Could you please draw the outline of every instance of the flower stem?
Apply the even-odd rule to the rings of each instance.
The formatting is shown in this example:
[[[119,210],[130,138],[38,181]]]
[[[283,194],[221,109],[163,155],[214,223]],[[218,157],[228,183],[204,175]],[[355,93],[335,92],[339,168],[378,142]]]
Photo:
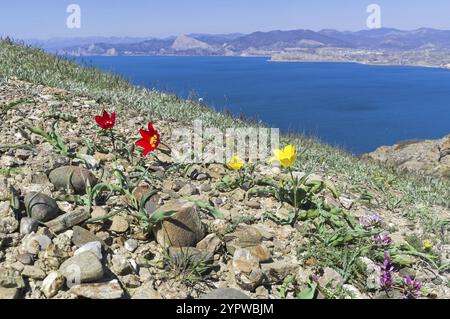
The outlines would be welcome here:
[[[115,138],[115,136],[112,129],[109,130],[110,135],[111,143],[112,141],[113,150],[116,151]]]
[[[295,214],[297,217],[299,210],[297,206],[297,194],[298,182],[296,178],[295,180],[293,173],[292,168],[289,168],[290,175],[292,179],[294,186],[294,202]]]

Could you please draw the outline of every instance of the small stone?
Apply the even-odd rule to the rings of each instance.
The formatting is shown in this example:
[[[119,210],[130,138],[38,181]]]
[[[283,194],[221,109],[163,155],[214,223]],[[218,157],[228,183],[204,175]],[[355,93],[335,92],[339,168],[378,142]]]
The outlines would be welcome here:
[[[258,229],[252,226],[247,225],[243,224],[239,224],[234,232],[225,235],[224,238],[226,242],[227,251],[232,254],[233,254],[236,248],[243,248],[255,246],[259,245],[262,241],[263,238],[261,234]]]
[[[265,247],[261,245],[256,245],[258,246],[252,246],[245,248],[248,250],[249,250],[252,255],[259,260],[260,264],[261,263],[267,262],[271,260],[271,255],[269,250]]]
[[[62,232],[76,225],[81,223],[90,218],[89,212],[84,207],[80,207],[75,210],[71,212],[61,215],[45,224],[52,232],[57,233]]]
[[[160,202],[162,198],[161,195],[157,194],[155,195],[154,195],[147,200],[144,206],[148,216],[151,216],[155,211],[161,207],[161,206]]]
[[[239,290],[232,288],[220,288],[212,291],[200,297],[199,299],[208,299],[212,300],[217,299],[222,299],[226,300],[231,299],[251,299],[250,297],[243,292]]]
[[[125,233],[129,228],[129,224],[125,218],[121,216],[117,215],[113,217],[112,223],[110,229],[112,231],[118,233]]]
[[[350,210],[352,207],[354,203],[355,202],[351,199],[346,197],[341,196],[340,198],[339,196],[339,200],[341,204],[345,209]]]
[[[55,187],[57,189],[66,191],[68,189],[78,194],[86,194],[86,188],[88,184],[93,187],[97,184],[97,180],[95,176],[88,170],[82,167],[72,166],[63,166],[58,168],[57,168],[50,172],[49,177],[50,181]]]
[[[208,174],[204,173],[200,173],[196,176],[196,180],[199,181],[207,180],[209,178]]]
[[[31,265],[34,261],[33,255],[28,253],[23,253],[25,254],[20,254],[16,256],[16,260],[25,265]]]
[[[106,245],[103,240],[87,230],[83,228],[78,226],[74,226],[73,228],[72,243],[78,247],[80,247],[90,242],[101,242],[104,248],[106,248]]]
[[[100,279],[103,277],[104,273],[103,267],[96,255],[88,251],[74,256],[66,260],[60,267],[60,271],[69,282],[78,282],[82,283],[95,281]]]
[[[347,284],[342,286],[344,290],[348,291],[352,296],[352,299],[368,299],[368,297],[363,295],[357,288],[351,285],[350,285]]]
[[[42,283],[41,290],[47,298],[51,298],[55,296],[63,287],[65,282],[65,278],[60,272],[56,271],[51,271],[47,276]]]
[[[112,265],[111,270],[116,274],[122,276],[129,274],[133,271],[133,267],[132,269],[130,262],[127,259],[127,258],[121,255],[113,255],[112,260]]]
[[[128,275],[121,277],[121,282],[128,288],[136,288],[140,286],[141,286],[141,281],[140,283],[139,277],[133,274],[129,274],[131,275]]]
[[[372,260],[366,257],[361,257],[358,259],[358,263],[360,264],[363,271],[367,279],[366,280],[366,286],[367,290],[372,291],[377,290],[380,286],[380,280],[382,273],[380,266],[376,265]]]
[[[0,218],[0,233],[9,234],[11,234],[15,232],[19,227],[19,222],[13,217],[7,216],[9,217],[4,217]]]
[[[47,236],[43,235],[37,235],[33,233],[32,233],[28,235],[27,235],[22,239],[21,250],[26,253],[33,254],[31,255],[36,255],[41,251],[47,249],[48,246],[52,243],[51,239]]]
[[[60,210],[55,200],[50,197],[46,195],[35,192],[31,192],[26,195],[24,199],[25,205],[27,207],[29,207],[30,213],[30,217],[41,222],[46,222],[58,216],[60,212]]]
[[[85,244],[79,248],[74,252],[74,255],[77,255],[82,253],[88,251],[92,253],[100,260],[102,260],[103,256],[102,255],[102,246],[101,242],[97,241],[95,242],[89,242]]]
[[[242,288],[248,290],[253,290],[260,285],[263,279],[263,273],[259,265],[259,260],[252,255],[247,249],[238,248],[235,252],[233,258],[232,262],[233,272],[235,276],[236,283]]]
[[[255,296],[256,294],[257,299],[269,299],[269,291],[263,286],[258,286],[255,291]]]
[[[133,252],[137,249],[138,245],[138,244],[137,240],[133,239],[128,239],[124,244],[125,249],[126,249],[131,252]]]
[[[212,189],[212,187],[210,183],[205,183],[201,185],[199,189],[201,193],[206,193],[211,191]]]
[[[90,299],[122,299],[124,292],[117,280],[113,280],[107,283],[100,283],[77,285],[72,287],[69,292],[78,296]]]
[[[197,206],[191,202],[179,200],[174,200],[167,203],[158,210],[164,212],[176,212],[175,217],[163,221],[155,227],[154,231],[157,242],[164,247],[170,246],[179,247],[191,247],[197,244],[204,236],[204,232]]]
[[[245,201],[245,205],[249,207],[250,208],[255,209],[259,209],[261,208],[261,204],[257,201],[255,200],[251,200],[249,201]]]
[[[22,276],[28,277],[37,280],[43,280],[46,276],[45,272],[40,268],[36,266],[30,266],[26,265],[23,270],[22,272]]]
[[[21,149],[17,149],[15,152],[15,156],[20,159],[22,160],[26,160],[27,159],[32,155],[32,152],[28,150]]]
[[[180,189],[178,193],[182,196],[185,197],[199,194],[198,189],[193,185],[189,183],[188,183]]]
[[[331,286],[329,287],[334,288],[335,288],[339,285],[340,285],[344,284],[344,280],[342,276],[336,271],[330,267],[326,267],[324,270],[323,275],[318,279],[318,283],[323,287]]]
[[[274,261],[276,262],[261,265],[263,271],[267,277],[270,282],[275,284],[280,283],[289,275],[293,274],[298,271],[299,265],[293,262],[285,261]]]
[[[196,248],[200,249],[212,254],[216,253],[220,248],[222,246],[222,242],[220,238],[215,234],[208,234],[204,239],[197,243]]]
[[[1,269],[0,267],[0,287],[9,288],[16,288],[21,289],[25,287],[25,283],[22,277],[18,271],[11,269]]]
[[[29,218],[25,217],[21,219],[20,224],[20,234],[23,235],[27,235],[31,233],[36,231],[38,227],[38,221],[32,218]]]
[[[104,218],[108,213],[108,211],[102,207],[96,206],[98,207],[94,207],[91,214],[91,218],[94,219]]]
[[[148,282],[137,288],[134,292],[132,296],[132,299],[161,299],[161,296],[159,292],[153,288],[153,286],[150,282]]]
[[[15,288],[5,288],[0,286],[0,300],[7,300],[18,299],[19,297],[19,289]]]

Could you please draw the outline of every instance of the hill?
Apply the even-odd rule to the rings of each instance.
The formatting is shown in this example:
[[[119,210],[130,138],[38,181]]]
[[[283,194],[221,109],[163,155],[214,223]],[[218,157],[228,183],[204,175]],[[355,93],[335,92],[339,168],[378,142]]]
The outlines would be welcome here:
[[[202,104],[159,92],[136,87],[118,77],[80,66],[37,50],[2,41],[0,47],[0,225],[0,298],[196,298],[201,297],[304,298],[442,298],[450,296],[448,236],[450,213],[449,183],[441,179],[400,172],[374,162],[362,160],[317,141],[297,136],[281,136],[281,145],[293,144],[301,151],[292,169],[293,180],[288,170],[260,162],[254,170],[247,165],[241,175],[219,164],[179,164],[169,155],[177,140],[171,133],[175,128],[184,127],[193,135],[192,120],[201,119],[205,126],[221,128],[253,126],[250,122],[215,112]],[[149,119],[160,133],[161,143],[156,151],[145,158],[134,142],[140,138],[139,129],[146,128]],[[114,144],[108,132],[101,133],[93,118],[104,110],[117,113]],[[424,287],[413,287],[403,281],[409,275]],[[380,285],[381,279],[395,277],[394,287],[386,280]],[[81,285],[71,286],[70,281],[79,278]],[[382,267],[391,263],[397,272]],[[77,269],[74,278],[69,269]]]

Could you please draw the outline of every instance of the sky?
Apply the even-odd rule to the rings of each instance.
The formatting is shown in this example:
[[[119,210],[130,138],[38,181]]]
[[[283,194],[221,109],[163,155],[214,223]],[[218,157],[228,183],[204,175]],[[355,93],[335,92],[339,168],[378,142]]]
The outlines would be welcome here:
[[[0,35],[18,39],[64,37],[109,36],[164,37],[174,35],[194,33],[209,33],[213,34],[278,30],[304,29],[319,30],[327,28],[342,30],[358,30],[367,29],[366,21],[368,17],[367,6],[374,3],[380,5],[382,26],[408,30],[424,27],[450,30],[450,0],[444,0],[270,0],[94,0],[48,0],[30,1],[18,0],[4,1],[0,4]],[[69,15],[66,11],[69,4],[78,4],[81,10],[80,28],[68,28],[66,22]]]

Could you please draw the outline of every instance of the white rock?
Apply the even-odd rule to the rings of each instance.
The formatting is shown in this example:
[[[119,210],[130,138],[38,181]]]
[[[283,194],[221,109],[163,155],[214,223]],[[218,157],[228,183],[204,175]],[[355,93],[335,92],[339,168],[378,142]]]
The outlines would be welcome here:
[[[49,273],[42,283],[41,289],[44,294],[47,298],[51,298],[56,295],[59,291],[63,287],[65,282],[65,278],[61,273],[57,271],[52,271],[54,272]]]
[[[138,242],[134,239],[128,239],[124,244],[125,249],[126,249],[131,252],[133,252],[137,249],[138,245]]]
[[[77,255],[84,252],[88,251],[92,252],[100,261],[103,257],[102,252],[102,245],[100,242],[96,241],[97,242],[91,242],[87,243],[79,248],[74,252],[74,255]]]
[[[30,233],[30,234],[24,237],[22,241],[21,250],[24,252],[29,253],[35,255],[40,251],[45,250],[52,242],[50,238],[46,236],[42,235],[37,235],[34,233]]]

